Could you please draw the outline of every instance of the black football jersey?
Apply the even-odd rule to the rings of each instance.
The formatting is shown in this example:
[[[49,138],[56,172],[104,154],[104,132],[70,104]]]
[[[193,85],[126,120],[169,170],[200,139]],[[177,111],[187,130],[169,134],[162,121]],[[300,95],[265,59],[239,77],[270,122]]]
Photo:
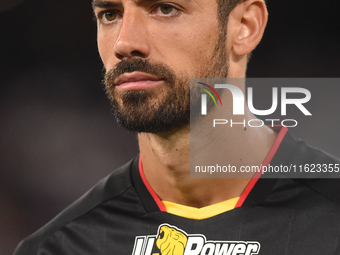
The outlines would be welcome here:
[[[138,156],[115,171],[96,185],[87,193],[46,225],[19,244],[14,254],[21,255],[156,255],[258,255],[340,255],[340,179],[262,178],[254,177],[241,196],[201,211],[161,201],[154,192],[143,175],[142,165]],[[281,130],[270,154],[266,159],[272,165],[300,165],[313,163],[339,165],[339,161],[320,151],[311,148],[301,141],[297,140],[285,130]]]

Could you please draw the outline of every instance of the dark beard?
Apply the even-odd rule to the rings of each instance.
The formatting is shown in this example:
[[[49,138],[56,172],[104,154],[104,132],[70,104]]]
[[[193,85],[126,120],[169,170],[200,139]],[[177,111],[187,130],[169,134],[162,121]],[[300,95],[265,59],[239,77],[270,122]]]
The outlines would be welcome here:
[[[186,76],[177,77],[173,71],[168,67],[162,64],[150,64],[148,60],[137,58],[124,60],[118,64],[116,68],[106,73],[104,81],[106,88],[107,95],[111,101],[113,112],[118,124],[127,130],[136,132],[155,133],[164,133],[179,129],[189,124],[190,120],[190,101],[189,78]],[[132,72],[139,71],[154,75],[158,78],[164,80],[164,86],[161,88],[147,90],[127,91],[123,93],[118,93],[115,88],[114,80],[120,75],[126,72]]]
[[[120,126],[129,131],[144,133],[164,133],[171,132],[189,125],[190,123],[190,77],[186,74],[176,75],[174,71],[169,67],[161,63],[150,63],[147,59],[135,58],[122,60],[116,67],[105,74],[104,83],[106,88],[106,92],[111,102],[114,115]],[[144,72],[155,76],[160,79],[164,80],[164,86],[155,89],[135,91],[129,91],[119,94],[115,88],[114,80],[121,74],[135,71]],[[211,58],[205,61],[205,65],[200,66],[195,75],[198,78],[215,78],[228,76],[228,60],[225,45],[225,36],[220,35],[218,42],[217,42]],[[196,92],[192,92],[191,104],[195,104],[193,109],[199,109],[200,99]]]

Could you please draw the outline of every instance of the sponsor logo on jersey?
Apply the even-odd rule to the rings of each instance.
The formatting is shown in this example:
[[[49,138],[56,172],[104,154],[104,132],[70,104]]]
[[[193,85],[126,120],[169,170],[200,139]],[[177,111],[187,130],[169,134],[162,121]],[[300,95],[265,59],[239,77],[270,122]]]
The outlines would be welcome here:
[[[161,224],[158,229],[157,235],[136,236],[132,255],[252,255],[259,254],[260,248],[260,242],[238,241],[207,241],[205,236],[201,234],[188,234],[184,231],[174,226],[166,224]]]

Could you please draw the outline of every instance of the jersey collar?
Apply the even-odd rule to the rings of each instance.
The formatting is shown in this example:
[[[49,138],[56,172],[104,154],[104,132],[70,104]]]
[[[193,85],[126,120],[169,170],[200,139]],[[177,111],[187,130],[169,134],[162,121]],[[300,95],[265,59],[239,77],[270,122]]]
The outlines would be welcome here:
[[[161,200],[157,195],[148,182],[144,174],[140,155],[133,162],[131,168],[131,175],[134,186],[147,213],[148,212],[153,212],[157,211],[166,212],[166,208]],[[246,187],[235,206],[235,208],[243,206],[252,206],[261,204],[265,199],[276,183],[277,179],[271,179],[261,178],[261,173],[255,175]],[[288,152],[291,151],[296,144],[296,140],[288,132],[287,134],[288,129],[281,126],[274,126],[273,130],[279,133],[270,151],[261,166],[267,166],[269,163],[273,165],[278,164],[285,161],[288,156]]]

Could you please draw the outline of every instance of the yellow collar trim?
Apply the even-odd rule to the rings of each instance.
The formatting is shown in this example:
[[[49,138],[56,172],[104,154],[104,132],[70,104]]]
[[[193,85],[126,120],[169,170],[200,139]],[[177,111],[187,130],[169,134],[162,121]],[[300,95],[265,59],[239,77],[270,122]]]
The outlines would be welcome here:
[[[197,208],[183,205],[171,202],[166,201],[162,201],[168,213],[187,218],[191,219],[200,220],[209,218],[217,215],[231,210],[234,209],[239,199],[239,197],[238,197],[231,199],[215,204],[200,208]]]

